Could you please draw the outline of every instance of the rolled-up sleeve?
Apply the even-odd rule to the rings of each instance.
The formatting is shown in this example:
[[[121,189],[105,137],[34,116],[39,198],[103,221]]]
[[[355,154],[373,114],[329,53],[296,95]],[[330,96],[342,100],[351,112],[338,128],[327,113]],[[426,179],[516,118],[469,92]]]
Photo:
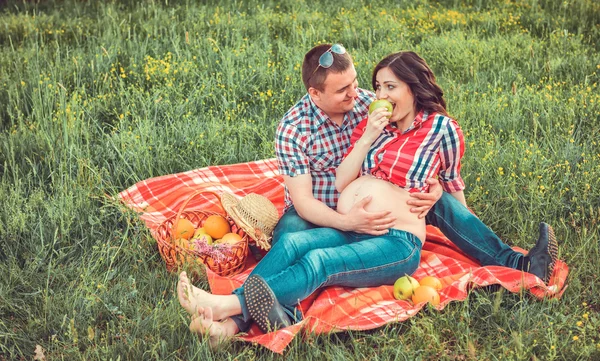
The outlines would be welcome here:
[[[465,189],[465,184],[460,174],[461,160],[464,154],[465,146],[463,133],[458,124],[455,120],[451,119],[447,125],[440,143],[440,156],[441,164],[439,174],[439,179],[442,186],[445,191],[450,193],[460,191]]]
[[[289,123],[281,122],[277,128],[275,144],[275,150],[278,163],[278,168],[281,175],[285,175],[293,177],[303,174],[307,174],[310,173],[310,168],[309,159],[305,154],[303,145],[304,139],[298,131],[296,127]]]

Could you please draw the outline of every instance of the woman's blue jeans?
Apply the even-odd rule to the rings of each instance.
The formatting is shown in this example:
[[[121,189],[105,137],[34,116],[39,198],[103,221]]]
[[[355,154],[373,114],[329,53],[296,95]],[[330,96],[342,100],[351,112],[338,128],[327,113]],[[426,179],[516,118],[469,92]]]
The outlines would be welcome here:
[[[368,287],[393,284],[400,276],[413,273],[419,265],[421,250],[421,242],[417,237],[410,233],[392,228],[385,236],[374,236],[350,232],[345,232],[330,228],[315,227],[302,231],[281,233],[269,252],[257,265],[251,273],[262,276],[292,320],[297,321],[302,320],[302,313],[297,309],[298,303],[320,288],[327,286]],[[243,285],[232,292],[238,296],[242,309],[242,315],[232,317],[242,332],[249,330],[251,319],[246,305]],[[289,211],[282,217],[290,221],[296,217]]]

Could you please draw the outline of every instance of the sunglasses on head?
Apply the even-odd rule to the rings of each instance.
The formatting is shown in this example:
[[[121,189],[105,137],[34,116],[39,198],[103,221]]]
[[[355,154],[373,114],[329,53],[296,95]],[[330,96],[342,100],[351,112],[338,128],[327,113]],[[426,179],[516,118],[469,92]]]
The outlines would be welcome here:
[[[318,69],[320,67],[327,69],[327,68],[331,67],[334,61],[333,53],[341,55],[346,53],[346,49],[340,44],[333,44],[330,48],[319,57],[319,63],[311,75],[315,73]]]

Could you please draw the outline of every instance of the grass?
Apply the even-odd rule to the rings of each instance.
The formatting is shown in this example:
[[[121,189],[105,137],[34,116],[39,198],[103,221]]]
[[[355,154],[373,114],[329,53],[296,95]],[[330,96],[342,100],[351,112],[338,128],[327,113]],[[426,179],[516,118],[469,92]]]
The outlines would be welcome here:
[[[177,1],[81,2],[71,1],[11,2],[0,4],[0,272],[0,360],[32,359],[37,344],[43,347],[48,360],[202,360],[343,359],[404,360],[600,360],[599,246],[600,230],[600,149],[598,141],[600,114],[600,5],[592,0],[531,0],[511,1],[453,0],[309,2],[296,0],[272,1]],[[370,331],[296,337],[283,357],[249,344],[234,343],[215,353],[187,331],[187,320],[174,295],[176,276],[166,272],[151,235],[135,215],[106,199],[138,181],[155,176],[217,164],[235,163],[273,157],[274,130],[280,117],[304,92],[300,79],[300,65],[305,51],[322,42],[342,42],[354,57],[361,85],[368,89],[371,69],[386,54],[403,49],[417,50],[432,66],[445,92],[451,114],[458,119],[466,135],[467,149],[462,172],[467,184],[467,200],[472,209],[505,240],[524,248],[532,247],[540,219],[553,224],[560,242],[561,257],[571,266],[568,288],[561,300],[536,301],[523,294],[473,292],[467,301],[451,303],[442,312],[424,311],[405,322]]]

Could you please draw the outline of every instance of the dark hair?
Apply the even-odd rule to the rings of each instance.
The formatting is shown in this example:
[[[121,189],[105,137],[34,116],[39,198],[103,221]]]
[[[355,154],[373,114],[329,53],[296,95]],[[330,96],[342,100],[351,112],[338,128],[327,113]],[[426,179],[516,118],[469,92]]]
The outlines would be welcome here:
[[[397,78],[408,84],[413,95],[417,112],[424,110],[431,112],[436,112],[448,116],[446,109],[446,103],[443,97],[443,91],[436,83],[434,74],[425,61],[413,51],[405,51],[391,54],[386,57],[378,63],[373,72],[372,79],[372,83],[373,89],[376,89],[376,76],[379,70],[385,68],[389,68]]]
[[[347,70],[352,64],[352,59],[348,52],[341,54],[331,52],[334,58],[332,65],[328,68],[319,67],[319,58],[332,47],[332,44],[322,44],[314,47],[306,53],[302,66],[302,79],[307,91],[311,87],[323,91],[323,85],[329,73],[341,73]]]

